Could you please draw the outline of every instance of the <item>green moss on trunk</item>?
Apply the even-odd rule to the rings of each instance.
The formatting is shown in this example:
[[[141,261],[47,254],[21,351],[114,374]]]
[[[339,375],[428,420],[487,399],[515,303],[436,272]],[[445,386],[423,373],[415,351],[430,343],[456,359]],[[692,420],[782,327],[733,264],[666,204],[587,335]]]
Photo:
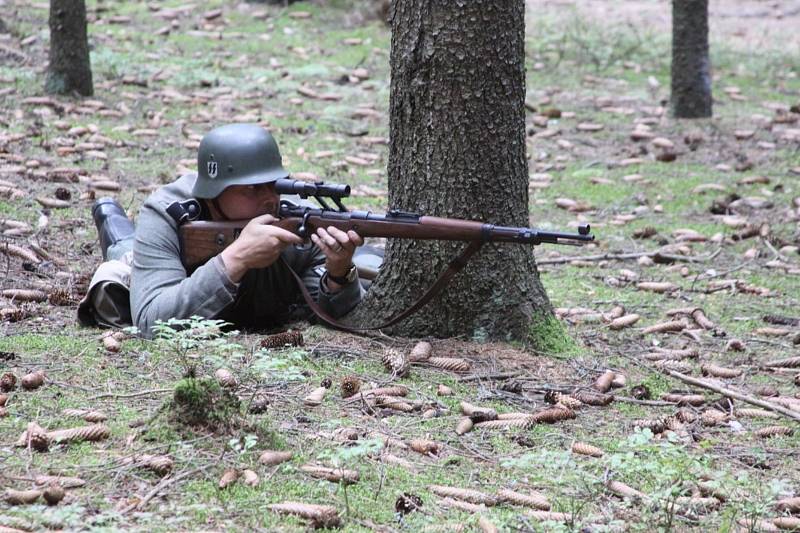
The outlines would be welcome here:
[[[532,348],[537,351],[546,354],[554,355],[558,354],[571,356],[576,355],[580,352],[580,346],[557,318],[552,315],[537,315],[530,324],[528,337],[528,341]]]

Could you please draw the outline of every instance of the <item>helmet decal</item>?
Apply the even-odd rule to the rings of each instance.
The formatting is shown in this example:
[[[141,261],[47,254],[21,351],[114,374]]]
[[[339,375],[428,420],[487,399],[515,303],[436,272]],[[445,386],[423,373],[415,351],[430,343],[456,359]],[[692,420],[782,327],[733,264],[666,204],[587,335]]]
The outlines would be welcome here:
[[[210,160],[207,163],[207,172],[209,177],[213,179],[217,177],[218,171],[218,165],[216,161]]]

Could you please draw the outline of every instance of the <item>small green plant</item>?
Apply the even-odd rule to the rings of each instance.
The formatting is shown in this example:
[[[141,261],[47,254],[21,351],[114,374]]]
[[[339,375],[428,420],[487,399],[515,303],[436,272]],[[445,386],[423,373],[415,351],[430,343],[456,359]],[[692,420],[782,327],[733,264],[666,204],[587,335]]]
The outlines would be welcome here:
[[[186,377],[194,377],[197,372],[197,366],[200,359],[198,352],[202,347],[204,353],[203,358],[217,366],[222,366],[218,353],[241,351],[242,347],[237,344],[229,343],[227,338],[239,332],[235,331],[223,331],[224,326],[231,325],[221,320],[205,319],[198,316],[193,316],[188,319],[171,318],[167,321],[158,320],[153,327],[155,342],[160,349],[175,356],[184,369]]]
[[[357,459],[364,456],[379,453],[384,445],[383,440],[378,438],[359,441],[355,446],[341,447],[331,450],[325,450],[319,454],[319,459],[327,462],[337,468],[344,468],[351,464]],[[345,499],[346,513],[349,517],[350,509],[347,488],[347,484],[343,482],[341,484]]]

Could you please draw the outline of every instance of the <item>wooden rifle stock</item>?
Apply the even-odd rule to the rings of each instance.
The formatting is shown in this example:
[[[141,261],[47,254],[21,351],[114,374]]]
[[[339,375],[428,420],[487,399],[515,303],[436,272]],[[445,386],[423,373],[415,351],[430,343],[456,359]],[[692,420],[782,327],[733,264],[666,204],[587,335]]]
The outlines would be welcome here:
[[[536,245],[543,243],[560,244],[577,244],[594,240],[588,225],[581,226],[577,234],[550,232],[532,228],[499,226],[475,221],[434,217],[396,211],[380,214],[364,211],[340,211],[300,206],[285,201],[281,204],[279,220],[273,224],[307,239],[317,228],[333,226],[343,231],[352,230],[364,237],[403,238],[427,240],[440,240],[474,242],[507,242]],[[219,222],[209,221],[188,222],[179,226],[183,264],[190,272],[222,251],[236,239],[248,220]]]

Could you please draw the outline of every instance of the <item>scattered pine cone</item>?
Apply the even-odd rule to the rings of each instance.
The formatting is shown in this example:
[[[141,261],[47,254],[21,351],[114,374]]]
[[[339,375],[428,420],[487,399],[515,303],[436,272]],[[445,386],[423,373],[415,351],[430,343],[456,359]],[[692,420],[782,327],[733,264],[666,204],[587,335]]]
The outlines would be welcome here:
[[[460,358],[438,357],[431,357],[426,361],[433,366],[445,370],[455,372],[468,372],[471,368],[471,364],[467,360]]]
[[[413,348],[409,354],[408,359],[411,362],[417,362],[426,361],[430,356],[432,349],[431,343],[425,341],[421,341],[416,344]]]
[[[602,457],[604,453],[601,449],[583,442],[574,442],[571,448],[571,452],[579,454],[597,458]]]
[[[329,390],[332,385],[332,380],[330,377],[326,377],[321,380],[320,385],[320,386],[325,388]]]
[[[414,439],[409,442],[409,447],[413,450],[421,454],[426,455],[436,455],[440,452],[441,446],[437,443],[433,441],[425,439]]]
[[[34,390],[38,388],[43,385],[45,376],[42,371],[37,371],[24,375],[20,381],[21,387],[25,390]]]
[[[704,376],[711,375],[709,376],[724,378],[732,378],[740,376],[742,374],[742,370],[738,369],[732,369],[709,363],[707,364],[701,365],[701,371]]]
[[[439,485],[430,485],[428,488],[431,492],[441,497],[448,497],[476,504],[481,504],[489,506],[495,505],[498,501],[495,497],[476,490],[454,487]]]
[[[10,372],[5,372],[0,379],[0,391],[4,392],[8,392],[12,390],[16,387],[17,379],[15,375]]]
[[[794,357],[783,359],[771,361],[764,364],[765,367],[778,368],[800,368],[800,356]]]
[[[457,435],[462,435],[468,432],[473,428],[474,424],[471,418],[467,417],[464,417],[460,419],[455,431]]]
[[[270,401],[268,397],[260,394],[255,396],[248,407],[248,411],[253,414],[260,414],[266,411],[270,405]]]
[[[341,382],[340,388],[341,392],[341,396],[344,398],[348,398],[358,393],[360,389],[361,385],[361,380],[355,375],[345,376]]]
[[[138,457],[137,462],[141,463],[143,467],[148,469],[160,476],[164,476],[171,472],[174,466],[174,462],[168,455],[152,455],[146,454]]]
[[[529,415],[525,417],[513,418],[507,418],[483,422],[474,425],[475,427],[481,429],[490,429],[522,428],[524,429],[529,428],[533,423],[533,415]]]
[[[30,422],[27,427],[27,430],[25,434],[26,438],[26,445],[29,442],[32,449],[41,452],[45,452],[49,450],[50,439],[44,429],[43,429],[35,422]]]
[[[267,349],[280,348],[287,346],[304,346],[304,340],[301,332],[297,331],[288,331],[268,336],[261,340],[260,346]]]
[[[259,457],[259,462],[264,465],[271,466],[277,465],[292,459],[293,453],[290,451],[279,451],[265,450]]]
[[[701,394],[667,393],[661,396],[664,401],[677,403],[679,405],[684,405],[698,406],[703,405],[706,401],[705,397]]]
[[[217,381],[222,387],[227,388],[234,388],[237,386],[237,382],[236,378],[231,371],[225,368],[220,368],[215,371],[215,377]]]
[[[572,409],[576,409],[582,406],[583,402],[576,398],[556,391],[548,391],[545,395],[545,401],[551,404],[560,404]]]
[[[667,429],[667,425],[664,419],[642,419],[634,421],[634,427],[642,429],[646,428],[650,430],[653,434],[658,434],[663,433]]]
[[[28,311],[22,308],[18,307],[9,307],[0,309],[0,321],[12,322],[16,322],[21,321],[28,317],[29,315]]]
[[[408,514],[422,507],[423,501],[419,496],[406,492],[399,496],[395,503],[395,510],[402,515]]]
[[[598,391],[604,393],[610,390],[613,381],[615,377],[615,371],[607,370],[596,380],[594,384],[594,388]]]
[[[59,443],[88,441],[92,442],[107,439],[110,435],[110,430],[107,425],[99,424],[95,424],[87,426],[53,431],[47,434],[51,441]]]
[[[96,423],[105,421],[109,418],[107,415],[101,412],[92,410],[82,409],[66,409],[61,413],[65,416],[72,417],[78,417],[88,422]]]
[[[463,400],[460,404],[461,411],[464,415],[470,417],[474,423],[478,423],[498,419],[498,414],[493,408],[484,408],[473,405]]]
[[[333,506],[310,504],[288,501],[278,504],[273,504],[267,505],[267,508],[280,514],[288,514],[298,516],[310,520],[313,528],[335,528],[341,526],[341,520],[337,511]]]
[[[248,469],[242,470],[242,476],[244,484],[253,487],[257,486],[259,482],[259,477],[255,471]]]
[[[8,398],[7,394],[1,393],[0,394],[0,407],[5,407],[5,406],[7,402]]]
[[[651,393],[646,384],[641,384],[636,386],[631,389],[631,394],[635,399],[642,400],[649,400],[651,397]]]
[[[782,426],[768,426],[755,431],[755,435],[761,438],[771,438],[777,436],[789,436],[793,434],[793,429],[788,427]]]
[[[548,511],[551,509],[551,505],[547,499],[543,494],[536,492],[522,493],[506,489],[502,489],[498,491],[498,497],[505,502],[510,502],[514,504],[529,507],[543,511]]]
[[[553,512],[547,511],[531,511],[526,516],[534,519],[539,521],[566,522],[572,520],[572,515],[568,513]]]
[[[365,390],[360,393],[364,396],[405,396],[409,393],[407,387],[400,385],[395,385],[391,386],[383,387]]]
[[[4,500],[11,505],[25,505],[35,503],[42,494],[42,490],[32,490],[20,491],[8,488],[5,493]]]
[[[573,410],[565,406],[558,406],[540,411],[532,415],[531,420],[532,423],[554,423],[563,420],[577,418]]]
[[[72,296],[71,291],[64,289],[54,289],[48,294],[47,298],[49,303],[53,305],[60,306],[69,306],[74,304],[75,300]]]
[[[584,404],[595,406],[605,406],[614,401],[614,396],[609,394],[602,394],[595,392],[585,390],[583,391],[578,391],[572,394],[572,396]]]
[[[223,474],[218,483],[218,489],[224,489],[234,484],[238,480],[239,476],[239,473],[236,469],[230,468],[225,470]]]
[[[326,387],[318,387],[309,393],[304,399],[304,403],[306,406],[313,407],[317,406],[321,404],[327,391]]]
[[[70,191],[64,187],[58,187],[55,191],[54,196],[59,200],[68,201],[71,199],[72,195]]]
[[[325,480],[337,483],[341,482],[345,484],[353,484],[358,482],[360,477],[359,472],[354,470],[339,468],[331,468],[313,465],[305,465],[300,467],[300,470],[316,478]]]
[[[52,484],[47,488],[43,491],[42,495],[47,504],[51,506],[57,505],[65,496],[66,492],[60,485],[56,484]]]
[[[635,500],[647,498],[643,493],[619,481],[612,480],[607,483],[607,488],[613,493],[624,498],[637,499]]]
[[[387,371],[398,377],[404,377],[408,375],[410,367],[409,359],[401,352],[396,350],[388,350],[383,357],[383,362]]]

